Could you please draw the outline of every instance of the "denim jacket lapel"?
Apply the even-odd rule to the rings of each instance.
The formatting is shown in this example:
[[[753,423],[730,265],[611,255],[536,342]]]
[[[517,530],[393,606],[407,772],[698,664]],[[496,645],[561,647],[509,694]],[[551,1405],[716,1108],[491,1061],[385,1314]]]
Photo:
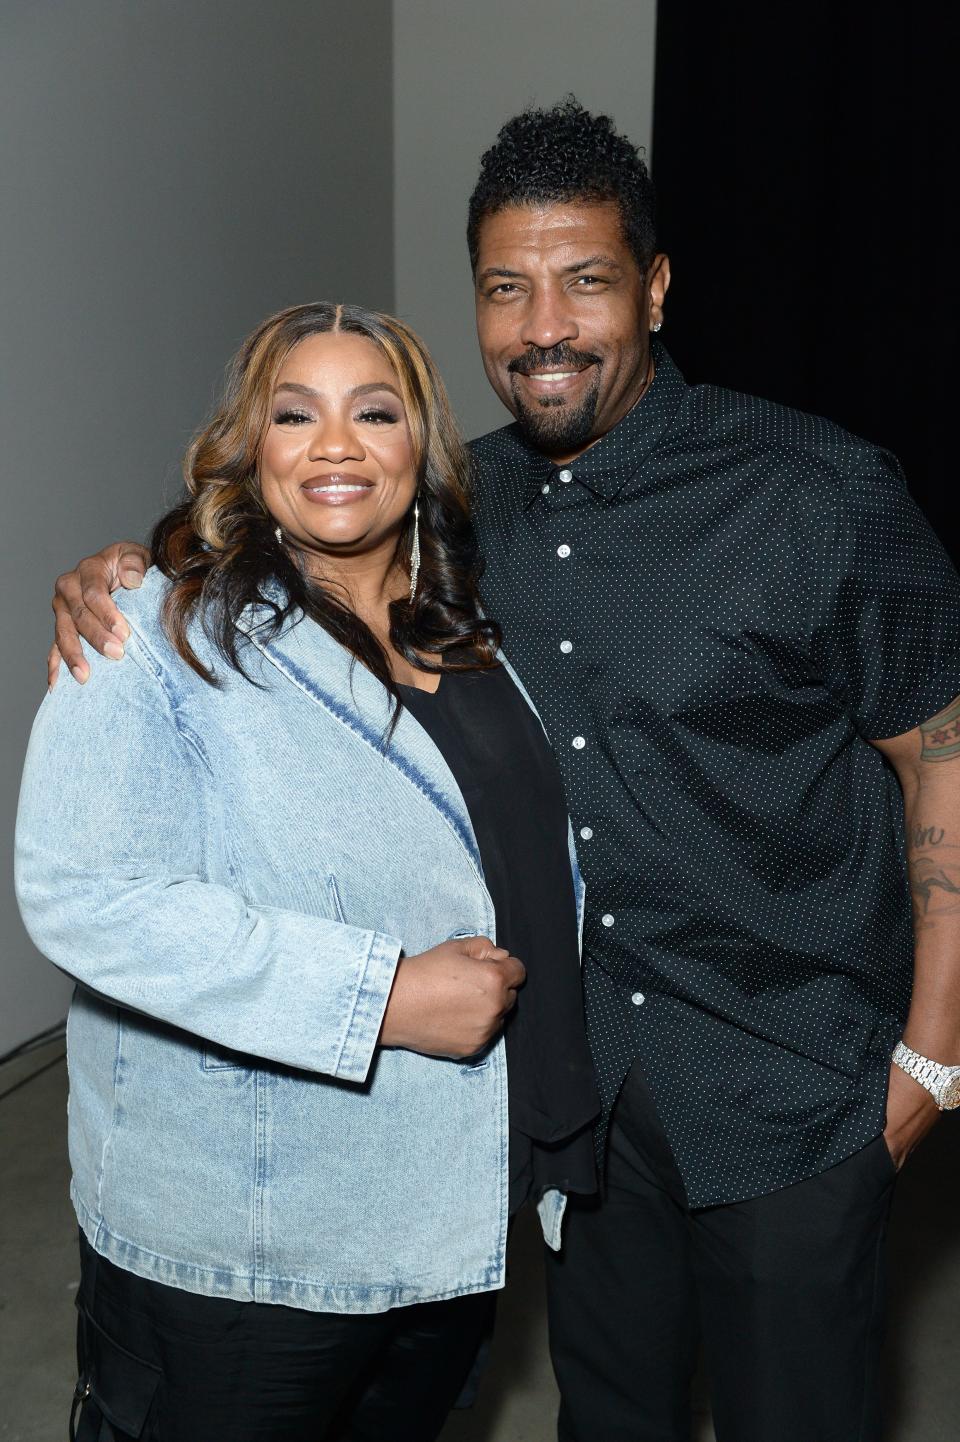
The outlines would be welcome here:
[[[379,681],[320,626],[305,617],[286,621],[280,632],[267,639],[260,624],[261,616],[250,607],[239,625],[254,647],[293,684],[380,755],[384,761],[397,767],[407,780],[429,800],[458,837],[482,882],[482,866],[478,847],[464,799],[438,748],[412,715],[405,710],[388,745],[385,738],[391,716],[389,694]]]

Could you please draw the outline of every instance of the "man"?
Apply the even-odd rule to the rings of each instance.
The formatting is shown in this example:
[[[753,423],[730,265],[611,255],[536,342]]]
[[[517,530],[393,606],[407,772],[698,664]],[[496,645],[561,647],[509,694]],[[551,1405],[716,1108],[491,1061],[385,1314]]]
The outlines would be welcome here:
[[[639,153],[610,124],[571,101],[511,119],[485,156],[470,206],[468,233],[484,369],[517,422],[474,443],[477,521],[487,559],[485,601],[504,626],[507,649],[540,709],[562,765],[588,893],[584,980],[591,1043],[605,1105],[597,1142],[606,1172],[602,1203],[570,1206],[563,1250],[549,1265],[551,1346],[562,1395],[560,1438],[588,1442],[689,1438],[689,1386],[698,1336],[704,1340],[719,1442],[870,1442],[880,1436],[878,1378],[884,1232],[895,1172],[940,1113],[960,1100],[960,581],[906,493],[895,460],[824,421],[710,386],[689,387],[658,340],[669,281],[668,258],[655,250],[652,189]],[[108,588],[142,574],[142,549],[114,545],[57,582],[57,642],[80,680],[85,666],[74,631],[119,648]],[[906,837],[916,924],[912,930],[903,841]]]

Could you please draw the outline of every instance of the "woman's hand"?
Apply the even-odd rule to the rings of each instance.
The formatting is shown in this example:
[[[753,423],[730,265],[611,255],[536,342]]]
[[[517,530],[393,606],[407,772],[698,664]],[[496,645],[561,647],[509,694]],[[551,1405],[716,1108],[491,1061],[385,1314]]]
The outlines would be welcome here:
[[[474,936],[443,942],[423,953],[400,960],[381,1030],[380,1044],[440,1057],[461,1058],[478,1053],[495,1038],[516,1001],[516,993],[526,977],[523,963],[485,937]]]
[[[51,690],[56,683],[61,658],[66,662],[75,679],[82,684],[89,678],[89,667],[84,657],[80,637],[84,638],[100,653],[118,661],[123,655],[123,644],[129,633],[129,627],[111,599],[111,592],[121,587],[128,589],[138,588],[149,565],[149,552],[136,542],[120,542],[80,561],[75,569],[58,577],[52,604],[56,619],[54,645],[48,655],[48,685]]]

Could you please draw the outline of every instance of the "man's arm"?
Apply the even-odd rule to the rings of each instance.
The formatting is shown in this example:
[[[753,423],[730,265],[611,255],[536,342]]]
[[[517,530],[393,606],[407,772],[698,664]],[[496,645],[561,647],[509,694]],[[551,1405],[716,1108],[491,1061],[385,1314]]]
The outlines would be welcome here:
[[[118,588],[134,589],[139,587],[150,562],[149,551],[137,542],[119,542],[80,562],[77,568],[58,577],[52,604],[56,619],[54,645],[48,655],[48,685],[51,690],[56,683],[61,659],[65,662],[76,680],[82,684],[87,681],[90,671],[80,643],[81,635],[97,651],[114,660],[120,660],[130,628],[113,602],[110,594]]]
[[[960,1065],[960,702],[960,697],[924,724],[903,735],[871,743],[892,763],[903,791],[909,876],[913,907],[915,943],[913,994],[903,1041],[916,1052],[944,1065]],[[899,1167],[940,1115],[936,1103],[924,1088],[894,1064],[891,1068],[885,1136],[894,1160]]]

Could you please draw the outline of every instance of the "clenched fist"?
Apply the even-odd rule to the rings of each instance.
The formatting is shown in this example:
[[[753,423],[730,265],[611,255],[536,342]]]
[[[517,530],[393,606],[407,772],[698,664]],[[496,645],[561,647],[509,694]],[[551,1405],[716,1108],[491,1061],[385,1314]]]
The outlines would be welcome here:
[[[485,937],[473,936],[444,942],[423,953],[400,960],[381,1030],[381,1044],[441,1057],[458,1058],[470,1056],[482,1050],[495,1038],[516,1001],[516,993],[526,977],[523,963]]]

